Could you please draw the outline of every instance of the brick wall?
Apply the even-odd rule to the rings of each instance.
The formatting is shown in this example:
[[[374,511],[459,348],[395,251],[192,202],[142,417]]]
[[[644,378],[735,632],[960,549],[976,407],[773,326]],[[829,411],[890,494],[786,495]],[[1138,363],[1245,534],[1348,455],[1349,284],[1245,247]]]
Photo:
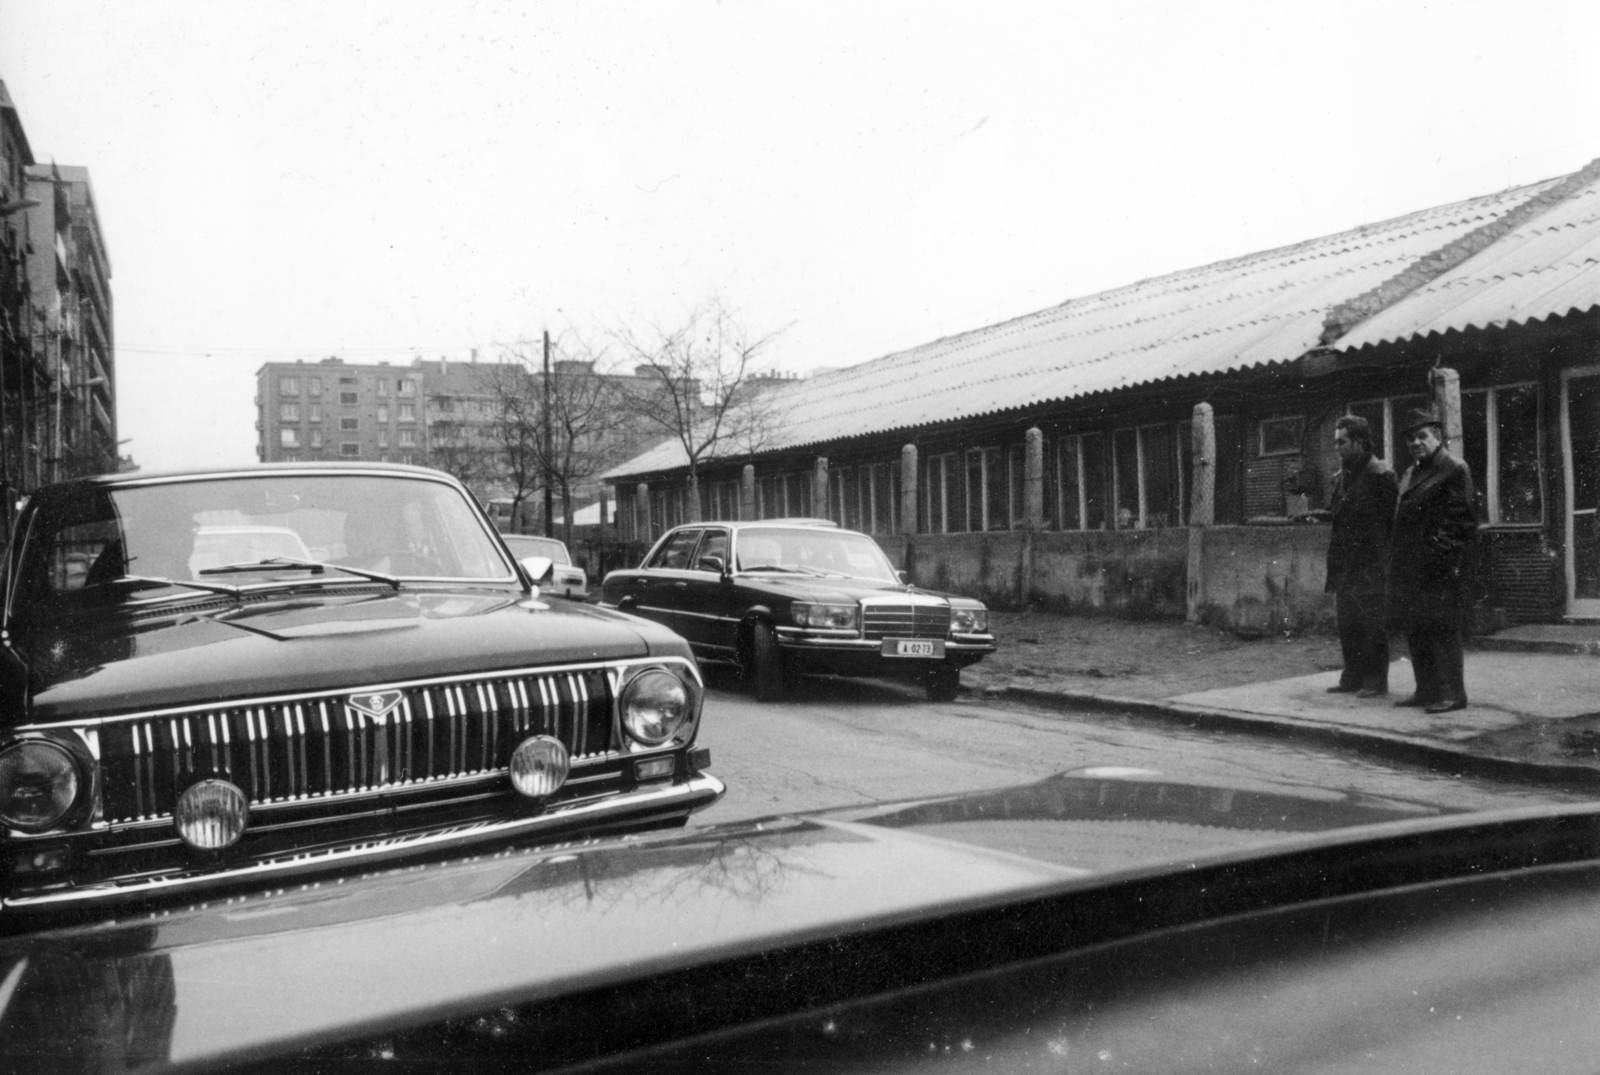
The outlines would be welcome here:
[[[1495,529],[1482,532],[1479,543],[1478,584],[1482,603],[1493,622],[1494,610],[1503,610],[1504,617],[1513,623],[1548,621],[1562,613],[1562,565],[1559,553],[1550,547],[1544,530],[1513,530]]]

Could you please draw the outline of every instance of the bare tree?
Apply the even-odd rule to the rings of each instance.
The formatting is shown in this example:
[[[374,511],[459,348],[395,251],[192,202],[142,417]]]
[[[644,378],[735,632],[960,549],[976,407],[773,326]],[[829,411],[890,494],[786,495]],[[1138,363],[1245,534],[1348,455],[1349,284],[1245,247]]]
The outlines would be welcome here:
[[[510,526],[515,532],[523,525],[524,505],[542,485],[544,468],[541,446],[543,433],[542,406],[537,382],[530,376],[520,346],[505,350],[510,361],[486,365],[484,374],[491,397],[491,419],[487,431],[493,447],[493,463],[500,481],[510,492],[511,504]]]
[[[564,539],[570,543],[576,495],[601,472],[639,449],[639,438],[629,433],[623,379],[604,371],[605,351],[594,349],[573,330],[554,343],[547,403],[542,353],[538,347],[520,345],[506,349],[507,361],[493,366],[492,390],[496,415],[493,424],[497,455],[505,482],[512,490],[514,520],[522,502],[543,485],[546,473],[562,503]]]
[[[754,453],[767,446],[775,430],[778,416],[773,395],[761,390],[770,382],[757,372],[760,357],[782,330],[753,337],[720,297],[715,296],[688,310],[681,322],[670,327],[652,323],[641,329],[624,326],[614,334],[638,367],[649,367],[653,374],[630,393],[630,409],[638,418],[681,446],[687,459],[691,518],[699,518],[699,476],[702,465],[714,459]]]
[[[483,426],[470,421],[466,410],[474,401],[440,394],[428,399],[426,464],[450,474],[481,496],[486,486],[494,483],[498,470],[494,443],[486,437]]]

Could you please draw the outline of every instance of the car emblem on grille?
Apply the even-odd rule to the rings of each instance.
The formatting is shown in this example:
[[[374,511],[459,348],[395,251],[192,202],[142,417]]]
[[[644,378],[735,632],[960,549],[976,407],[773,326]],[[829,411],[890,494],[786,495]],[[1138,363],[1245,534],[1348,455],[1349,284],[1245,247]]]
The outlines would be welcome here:
[[[384,725],[388,715],[396,709],[402,701],[403,693],[397,689],[388,691],[354,694],[348,698],[347,703],[350,707],[370,718],[378,725]]]

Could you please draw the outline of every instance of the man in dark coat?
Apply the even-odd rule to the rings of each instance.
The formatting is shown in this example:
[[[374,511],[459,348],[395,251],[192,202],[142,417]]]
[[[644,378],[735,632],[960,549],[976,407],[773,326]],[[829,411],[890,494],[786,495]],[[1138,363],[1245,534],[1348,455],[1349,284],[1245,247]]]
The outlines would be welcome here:
[[[1365,699],[1386,693],[1389,661],[1386,603],[1387,560],[1399,484],[1392,468],[1374,455],[1370,426],[1364,417],[1344,416],[1335,423],[1334,443],[1342,464],[1333,477],[1330,499],[1332,530],[1327,556],[1327,592],[1335,593],[1338,624],[1344,667],[1338,684],[1328,689],[1333,693],[1353,692]]]
[[[1461,571],[1465,550],[1477,532],[1473,482],[1467,465],[1443,449],[1441,421],[1431,410],[1412,410],[1402,430],[1413,462],[1401,482],[1391,545],[1390,572],[1390,608],[1392,620],[1405,634],[1416,680],[1416,693],[1395,705],[1424,707],[1427,713],[1443,713],[1467,706],[1463,674],[1462,628],[1464,616]]]

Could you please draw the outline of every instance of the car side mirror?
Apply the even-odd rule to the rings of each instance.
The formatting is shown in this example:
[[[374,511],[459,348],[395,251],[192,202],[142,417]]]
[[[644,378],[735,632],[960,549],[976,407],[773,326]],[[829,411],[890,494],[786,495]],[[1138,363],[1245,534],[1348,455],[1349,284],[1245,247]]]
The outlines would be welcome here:
[[[537,556],[529,556],[518,561],[535,583],[544,581],[550,577],[554,561],[547,557]]]
[[[720,576],[726,573],[726,563],[720,555],[710,554],[699,558],[697,567],[701,570],[717,572]]]

